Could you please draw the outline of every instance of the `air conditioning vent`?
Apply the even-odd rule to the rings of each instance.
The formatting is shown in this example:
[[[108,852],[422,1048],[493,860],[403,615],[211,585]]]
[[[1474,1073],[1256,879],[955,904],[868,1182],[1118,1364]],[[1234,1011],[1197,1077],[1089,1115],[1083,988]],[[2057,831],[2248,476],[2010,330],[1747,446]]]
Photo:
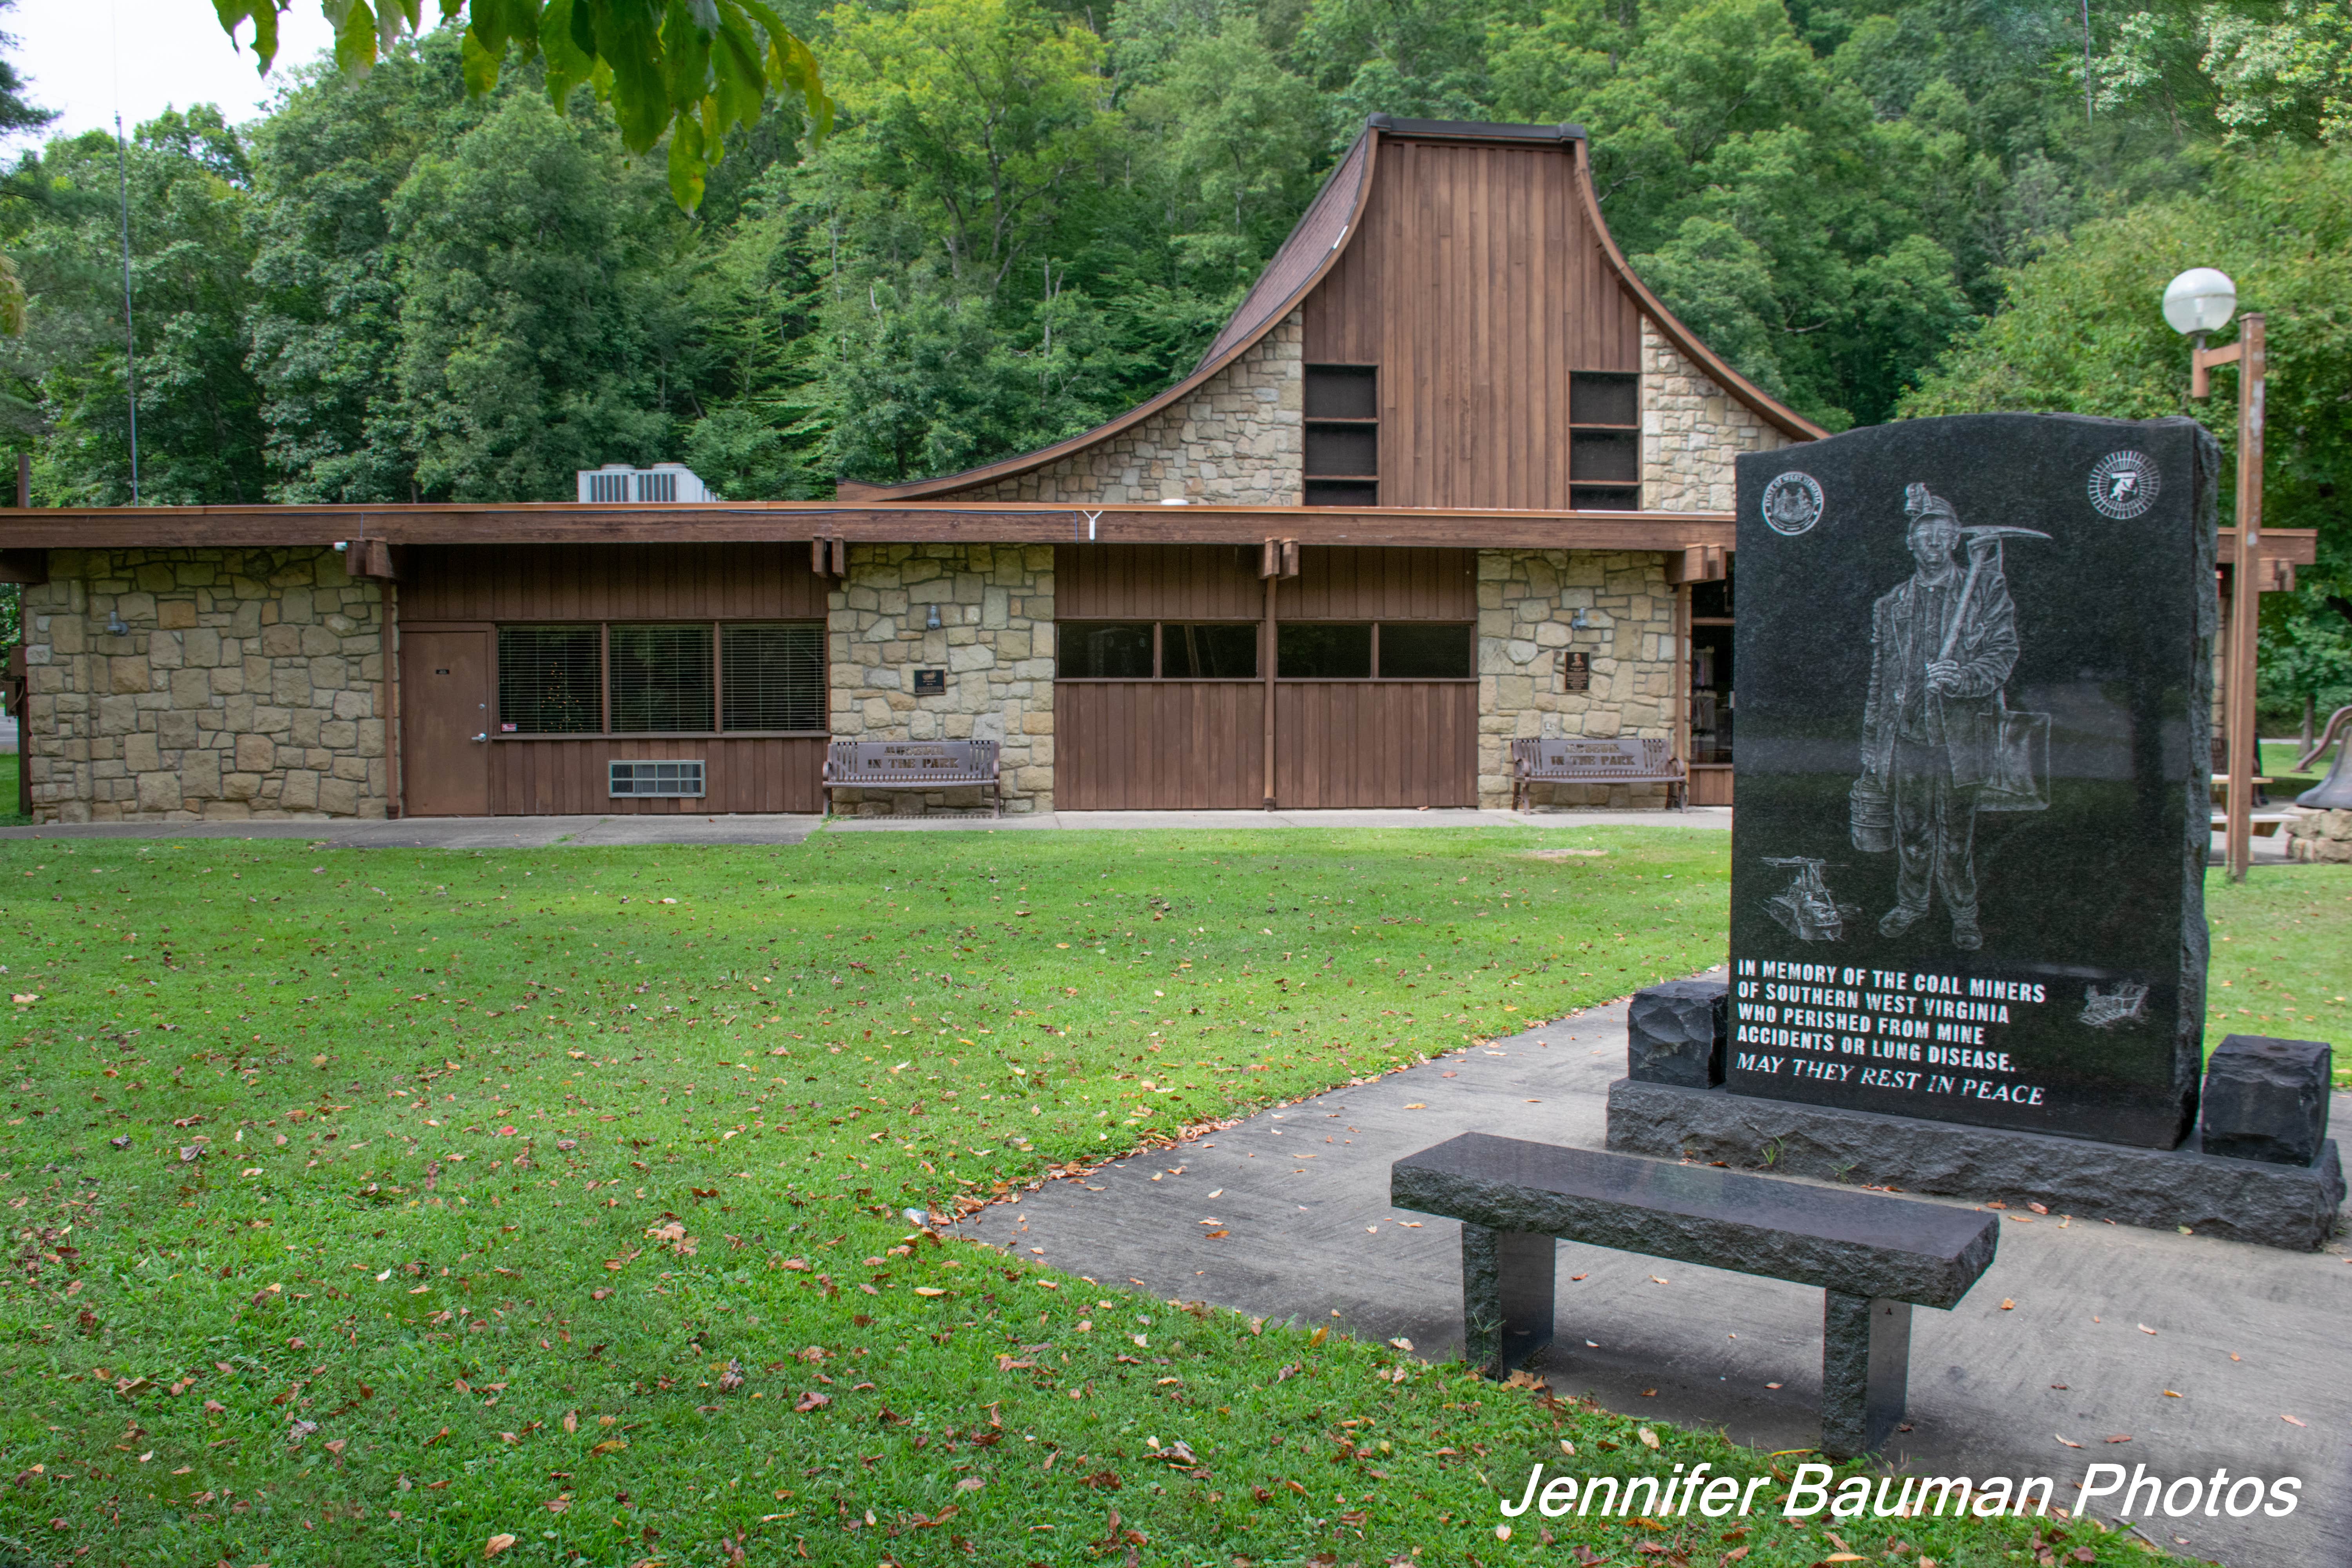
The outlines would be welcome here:
[[[701,504],[719,500],[692,470],[677,463],[661,463],[642,468],[615,462],[593,470],[577,470],[577,499],[583,503]]]
[[[609,795],[613,797],[702,797],[705,794],[705,763],[698,760],[616,761],[609,763]]]

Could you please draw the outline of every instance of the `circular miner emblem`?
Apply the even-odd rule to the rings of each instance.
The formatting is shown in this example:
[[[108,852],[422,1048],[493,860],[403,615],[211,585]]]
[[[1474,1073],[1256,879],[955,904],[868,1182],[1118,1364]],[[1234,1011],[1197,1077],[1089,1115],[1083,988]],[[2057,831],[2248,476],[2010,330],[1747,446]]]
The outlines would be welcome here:
[[[2159,476],[2153,462],[2139,450],[2123,449],[2106,454],[2091,468],[2087,483],[2089,499],[2095,510],[2112,520],[2127,521],[2138,518],[2153,507],[2159,490]]]
[[[1795,536],[1810,531],[1820,520],[1823,511],[1823,493],[1818,481],[1805,472],[1792,470],[1780,474],[1766,484],[1762,498],[1763,521],[1775,531],[1785,536]]]

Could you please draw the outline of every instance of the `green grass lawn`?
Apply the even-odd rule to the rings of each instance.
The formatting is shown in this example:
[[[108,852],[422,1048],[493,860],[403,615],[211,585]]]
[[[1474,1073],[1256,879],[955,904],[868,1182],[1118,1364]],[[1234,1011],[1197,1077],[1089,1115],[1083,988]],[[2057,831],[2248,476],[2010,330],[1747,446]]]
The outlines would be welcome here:
[[[2230,1033],[2325,1041],[2336,1047],[2337,1086],[2352,1089],[2352,866],[2296,865],[2257,868],[2244,884],[2231,885],[2218,869],[2208,872],[2207,910],[2211,936],[2206,1041],[2208,1051]]]
[[[1534,1463],[1618,1475],[1706,1460],[1737,1477],[1795,1462],[1430,1366],[1397,1348],[1155,1300],[913,1229],[901,1207],[963,1204],[1231,1115],[1519,1027],[1721,960],[1726,845],[1706,832],[1559,827],[1540,831],[827,835],[776,850],[331,851],[271,841],[0,843],[0,956],[13,996],[0,1168],[15,1246],[0,1291],[6,1377],[0,1558],[100,1563],[1496,1563],[1582,1552],[1580,1561],[1803,1564],[1840,1551],[1966,1564],[2011,1561],[2031,1527],[1999,1521],[1849,1521],[1842,1537],[1759,1512],[1745,1521],[1501,1518]],[[2075,1525],[2066,1544],[2118,1561],[2138,1543]]]
[[[30,817],[16,811],[18,796],[20,757],[18,753],[0,753],[0,826],[24,825],[31,821]]]

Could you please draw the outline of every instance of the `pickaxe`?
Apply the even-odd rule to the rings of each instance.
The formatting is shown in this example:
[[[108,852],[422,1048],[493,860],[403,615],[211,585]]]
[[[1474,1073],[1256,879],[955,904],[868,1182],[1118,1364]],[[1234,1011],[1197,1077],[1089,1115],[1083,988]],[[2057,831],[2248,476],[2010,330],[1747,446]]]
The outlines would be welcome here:
[[[1981,556],[1971,550],[1971,564],[1938,657],[1938,661],[1949,661],[1955,648],[1976,582],[1990,553]],[[1971,542],[1979,538],[2000,538],[2010,536],[2032,537],[2047,541],[2052,537],[2042,531],[2021,527],[2000,525],[1962,527],[1958,531]]]

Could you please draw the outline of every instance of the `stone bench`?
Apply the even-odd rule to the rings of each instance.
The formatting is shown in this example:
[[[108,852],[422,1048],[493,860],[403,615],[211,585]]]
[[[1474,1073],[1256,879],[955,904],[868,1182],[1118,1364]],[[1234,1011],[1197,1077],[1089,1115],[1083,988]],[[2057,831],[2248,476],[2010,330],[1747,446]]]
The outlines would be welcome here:
[[[1618,737],[1605,738],[1513,739],[1510,749],[1513,774],[1513,810],[1523,810],[1522,802],[1532,802],[1532,785],[1538,784],[1593,784],[1666,783],[1669,808],[1687,805],[1687,780],[1682,762],[1675,755],[1670,738]]]
[[[829,811],[835,789],[887,790],[922,790],[977,786],[982,789],[999,816],[1003,815],[999,769],[999,743],[992,741],[897,742],[835,741],[830,744],[823,771],[823,788]]]
[[[1997,1215],[1706,1167],[1469,1132],[1394,1163],[1391,1179],[1393,1206],[1461,1220],[1466,1355],[1482,1373],[1497,1376],[1553,1338],[1555,1240],[1570,1240],[1819,1287],[1825,1291],[1821,1447],[1838,1458],[1877,1449],[1904,1414],[1912,1306],[1951,1309],[1992,1262],[1997,1244]]]

